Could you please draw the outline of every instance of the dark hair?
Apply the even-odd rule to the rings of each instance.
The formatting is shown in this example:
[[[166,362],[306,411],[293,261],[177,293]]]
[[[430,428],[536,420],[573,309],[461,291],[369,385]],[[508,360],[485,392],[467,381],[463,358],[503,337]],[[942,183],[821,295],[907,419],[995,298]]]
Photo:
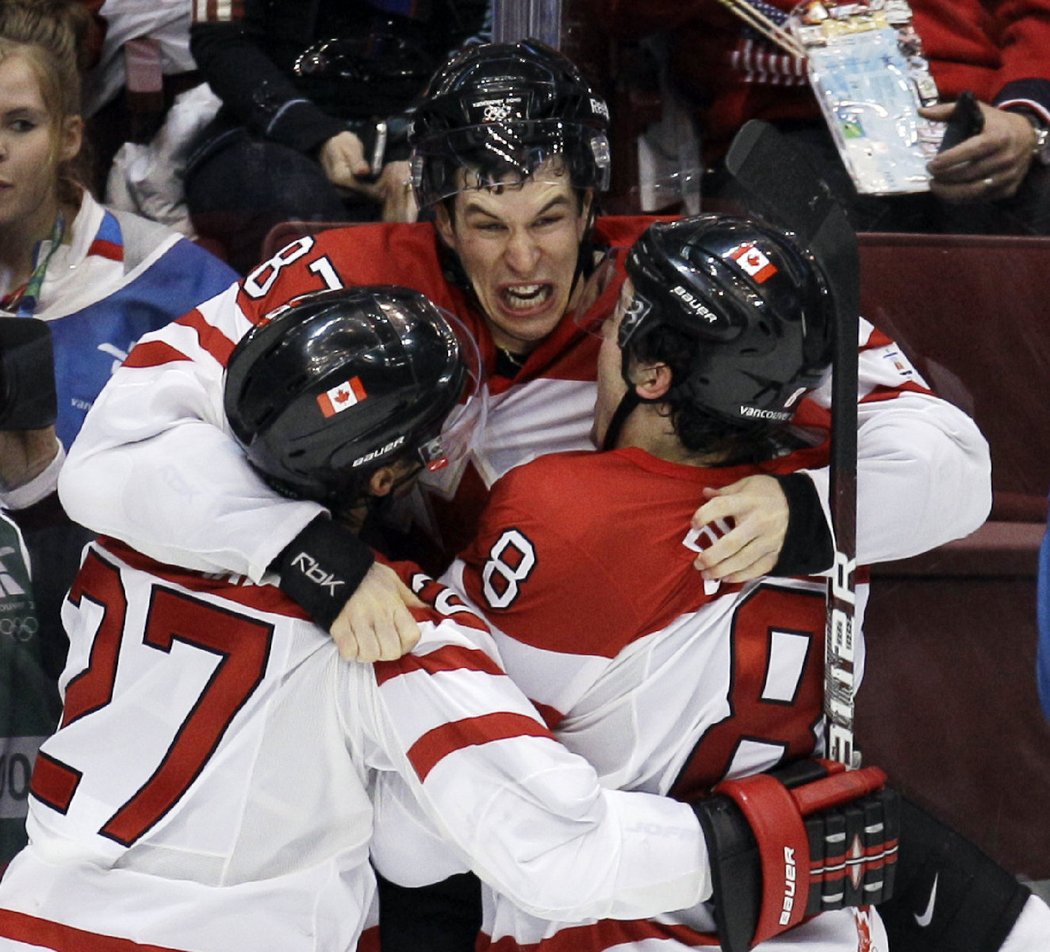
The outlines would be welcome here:
[[[672,386],[670,392],[660,400],[680,442],[691,452],[724,457],[719,465],[735,465],[760,461],[775,455],[781,445],[785,424],[767,420],[731,421],[700,406],[688,392],[674,387],[674,383],[688,378],[697,344],[696,338],[673,326],[661,324],[636,340],[629,341],[624,351],[625,359],[666,364],[672,372]]]
[[[578,215],[583,215],[587,196],[589,192],[591,196],[590,215],[590,220],[592,224],[597,214],[597,204],[599,197],[597,191],[573,186],[572,191],[575,196],[577,204],[576,209]],[[480,185],[472,188],[476,190],[487,190],[499,195],[506,189],[520,188],[533,179],[531,175],[526,178],[518,181],[505,184]],[[454,193],[439,200],[438,204],[445,209],[450,225],[455,226],[455,206],[457,198],[461,193]],[[553,172],[554,176],[569,175],[563,164],[558,170]]]

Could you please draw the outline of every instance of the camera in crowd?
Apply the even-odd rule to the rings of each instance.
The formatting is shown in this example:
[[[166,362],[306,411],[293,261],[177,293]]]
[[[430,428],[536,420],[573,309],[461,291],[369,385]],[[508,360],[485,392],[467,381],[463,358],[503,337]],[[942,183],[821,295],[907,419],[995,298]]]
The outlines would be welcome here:
[[[57,416],[57,402],[53,350],[50,330],[45,322],[31,317],[0,318],[0,430],[26,430],[41,429],[54,424]]]

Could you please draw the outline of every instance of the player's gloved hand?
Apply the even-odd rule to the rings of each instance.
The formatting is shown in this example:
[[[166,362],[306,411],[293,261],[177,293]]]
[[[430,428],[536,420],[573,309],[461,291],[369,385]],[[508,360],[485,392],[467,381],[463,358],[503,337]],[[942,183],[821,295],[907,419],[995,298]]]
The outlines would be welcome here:
[[[874,767],[850,771],[831,761],[813,760],[799,762],[772,774],[762,774],[718,784],[712,796],[693,805],[708,843],[714,891],[712,896],[720,941],[725,952],[742,952],[821,912],[884,901],[892,892],[900,819],[900,797],[885,785],[885,773]]]

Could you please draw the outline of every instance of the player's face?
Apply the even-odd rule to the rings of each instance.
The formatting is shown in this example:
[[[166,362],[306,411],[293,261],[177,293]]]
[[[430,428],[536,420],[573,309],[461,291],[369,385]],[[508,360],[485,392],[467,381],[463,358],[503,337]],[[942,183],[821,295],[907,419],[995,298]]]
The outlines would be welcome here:
[[[58,209],[57,188],[57,169],[60,162],[75,157],[80,145],[80,118],[72,117],[57,123],[48,112],[36,74],[25,56],[14,53],[0,58],[0,230],[15,228],[33,241],[49,232]]]
[[[612,314],[606,318],[602,326],[602,342],[599,350],[597,372],[597,397],[591,433],[591,439],[597,448],[602,448],[612,418],[627,389],[622,372],[622,352],[618,343],[618,335],[620,324],[634,293],[633,285],[628,278],[623,285],[617,305]]]
[[[579,247],[586,230],[590,195],[582,202],[564,174],[544,181],[533,178],[522,184],[463,190],[456,196],[453,221],[442,209],[438,216],[438,230],[464,266],[483,309],[496,345],[518,354],[527,353],[550,334],[572,304]]]

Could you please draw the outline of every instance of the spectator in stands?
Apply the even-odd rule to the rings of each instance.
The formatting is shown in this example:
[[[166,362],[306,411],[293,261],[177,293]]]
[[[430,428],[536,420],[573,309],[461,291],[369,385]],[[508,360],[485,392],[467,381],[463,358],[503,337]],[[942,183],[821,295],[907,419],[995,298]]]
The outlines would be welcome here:
[[[953,112],[952,102],[966,89],[976,93],[984,119],[984,132],[930,161],[930,193],[885,197],[858,195],[841,161],[807,82],[804,64],[757,34],[718,0],[616,0],[602,6],[602,17],[612,31],[629,37],[647,31],[668,33],[670,73],[680,91],[696,105],[705,160],[714,171],[704,186],[714,196],[724,181],[718,167],[734,134],[744,122],[755,117],[772,122],[799,144],[850,209],[854,225],[863,230],[1050,234],[1050,149],[1046,144],[1050,115],[1050,1],[980,3],[973,0],[912,0],[913,21],[943,103],[922,112],[927,119],[944,120]],[[795,5],[795,0],[770,0],[756,5],[769,17],[782,19]]]
[[[65,659],[66,643],[58,618],[59,606],[77,568],[81,546],[90,534],[64,515],[54,491],[66,451],[102,386],[141,334],[162,326],[228,285],[235,276],[225,264],[169,230],[131,215],[110,212],[94,200],[81,183],[74,168],[81,149],[79,42],[91,18],[82,5],[64,0],[6,0],[0,7],[0,238],[0,321],[34,317],[47,323],[53,343],[57,408],[56,426],[0,429],[0,506],[20,525],[35,571],[34,584],[46,672],[56,679]]]
[[[83,110],[92,169],[87,185],[97,197],[111,203],[106,186],[115,155],[125,142],[147,144],[160,128],[176,97],[201,83],[189,47],[190,1],[153,4],[132,0],[78,0],[94,11],[97,30],[85,80]],[[181,180],[174,185],[181,191]]]
[[[217,118],[204,130],[188,160],[186,179],[187,202],[198,232],[224,241],[231,265],[245,274],[256,262],[263,239],[272,225],[285,219],[411,221],[416,217],[409,179],[406,110],[421,91],[434,68],[449,51],[473,39],[483,39],[491,16],[487,0],[437,0],[424,4],[380,0],[267,2],[247,0],[242,4],[197,5],[190,35],[191,51],[205,80],[224,103]]]

